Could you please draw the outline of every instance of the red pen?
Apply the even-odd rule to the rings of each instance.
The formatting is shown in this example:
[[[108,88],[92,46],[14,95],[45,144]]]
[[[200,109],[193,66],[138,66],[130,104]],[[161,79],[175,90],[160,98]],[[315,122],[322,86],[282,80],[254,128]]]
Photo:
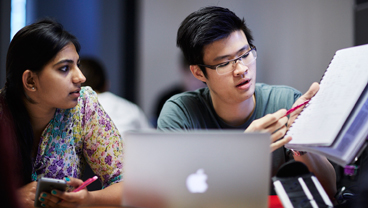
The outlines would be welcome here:
[[[73,192],[77,192],[86,187],[93,182],[99,178],[96,176],[93,177],[88,179],[84,182],[77,188],[72,191]]]
[[[308,100],[304,102],[303,103],[296,106],[288,110],[284,116],[283,117],[287,116],[299,108],[307,104],[310,100]]]

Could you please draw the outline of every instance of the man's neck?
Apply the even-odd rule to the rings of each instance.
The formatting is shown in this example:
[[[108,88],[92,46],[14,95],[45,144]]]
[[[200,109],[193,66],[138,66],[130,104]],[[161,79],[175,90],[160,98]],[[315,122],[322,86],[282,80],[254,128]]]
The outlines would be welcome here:
[[[213,106],[217,114],[223,121],[229,125],[234,126],[239,126],[245,123],[250,117],[254,111],[256,105],[255,100],[255,96],[254,93],[251,97],[244,101],[240,103],[235,104],[223,103],[213,103]]]

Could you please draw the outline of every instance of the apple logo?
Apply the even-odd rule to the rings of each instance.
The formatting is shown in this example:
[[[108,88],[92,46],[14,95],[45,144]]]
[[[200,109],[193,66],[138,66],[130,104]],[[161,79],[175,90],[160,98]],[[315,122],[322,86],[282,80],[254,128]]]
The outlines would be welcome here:
[[[190,174],[187,178],[186,183],[188,190],[192,193],[203,193],[207,190],[208,186],[206,182],[207,178],[207,175],[205,174],[203,169],[198,169],[196,173]]]

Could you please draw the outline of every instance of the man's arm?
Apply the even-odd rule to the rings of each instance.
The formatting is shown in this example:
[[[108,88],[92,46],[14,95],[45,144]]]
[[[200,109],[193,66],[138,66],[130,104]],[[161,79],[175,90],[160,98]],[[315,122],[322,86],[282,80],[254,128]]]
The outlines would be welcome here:
[[[286,109],[282,109],[272,114],[269,114],[259,119],[253,121],[250,125],[245,131],[246,132],[269,132],[271,135],[271,143],[270,147],[272,152],[277,149],[281,147],[290,141],[291,139],[290,137],[284,138],[282,138],[285,134],[287,130],[286,124],[288,120],[287,117],[284,117],[285,113],[287,112]]]
[[[332,200],[337,190],[336,187],[336,174],[332,164],[328,161],[326,157],[311,153],[307,153],[301,156],[294,156],[294,159],[297,161],[303,162],[308,168],[310,172],[314,173],[318,179],[328,195]],[[307,92],[303,95],[294,103],[293,107],[298,105],[310,99],[318,92],[319,88],[319,83],[313,83]],[[292,126],[291,125],[300,113],[304,107],[303,107],[290,114],[290,118],[288,122],[288,127]]]
[[[336,174],[334,169],[331,163],[324,157],[316,154],[310,153],[306,153],[306,154],[299,156],[294,156],[295,160],[303,163],[307,166],[310,172],[314,173],[314,174],[318,179],[328,195],[331,200],[333,199],[337,191],[336,184]]]

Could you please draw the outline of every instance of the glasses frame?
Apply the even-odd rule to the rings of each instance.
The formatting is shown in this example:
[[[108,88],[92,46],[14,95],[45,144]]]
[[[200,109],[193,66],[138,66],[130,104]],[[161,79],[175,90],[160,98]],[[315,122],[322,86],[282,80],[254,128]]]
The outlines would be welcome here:
[[[238,57],[237,58],[226,61],[219,64],[213,65],[198,64],[196,65],[206,67],[211,69],[216,70],[216,71],[219,75],[223,75],[224,74],[220,74],[217,70],[217,67],[226,63],[234,62],[235,63],[239,60],[241,60],[243,56],[250,53],[254,50],[255,52],[257,51],[256,46],[252,45],[250,45],[250,50],[249,50],[243,54]],[[235,69],[234,67],[233,71]],[[223,73],[226,74],[228,73]]]

